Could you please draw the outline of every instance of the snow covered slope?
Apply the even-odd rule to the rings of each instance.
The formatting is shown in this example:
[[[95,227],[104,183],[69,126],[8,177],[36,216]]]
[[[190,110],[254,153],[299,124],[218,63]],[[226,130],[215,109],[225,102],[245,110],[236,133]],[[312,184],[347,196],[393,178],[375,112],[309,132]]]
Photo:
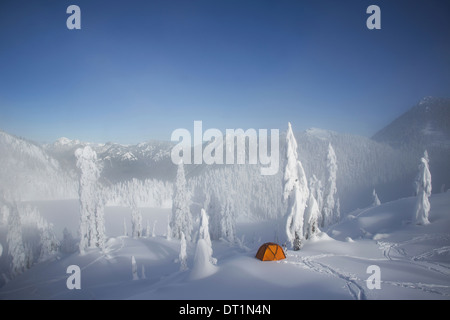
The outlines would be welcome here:
[[[387,143],[397,148],[404,147],[410,147],[414,146],[422,148],[420,149],[436,146],[450,148],[450,99],[431,97],[425,97],[418,104],[392,122],[373,136],[373,139],[377,141]]]
[[[275,262],[261,262],[254,257],[259,246],[266,241],[273,241],[275,222],[238,223],[237,231],[240,242],[236,244],[220,241],[213,241],[213,255],[218,261],[214,274],[195,280],[190,276],[194,263],[195,243],[187,244],[188,270],[182,272],[177,261],[180,248],[180,241],[165,239],[164,232],[169,210],[145,212],[147,220],[159,220],[155,237],[136,239],[121,236],[121,218],[129,213],[118,207],[106,214],[107,233],[110,237],[105,255],[93,250],[82,256],[77,254],[61,255],[56,259],[40,263],[0,288],[0,299],[265,299],[269,300],[280,299],[450,299],[450,197],[450,193],[431,196],[430,226],[418,226],[411,223],[415,198],[407,198],[358,211],[330,229],[328,234],[322,233],[317,238],[307,241],[301,251],[288,251],[286,260]],[[70,290],[66,288],[67,266],[76,264],[81,267],[81,290]],[[368,289],[366,281],[370,275],[366,269],[374,264],[381,269],[381,289]],[[139,280],[132,280],[131,263],[132,255],[136,260]],[[52,221],[51,208],[47,208],[46,220]]]
[[[58,161],[47,154],[47,152],[37,145],[21,138],[15,137],[0,130],[0,194],[6,198],[18,200],[40,200],[64,198],[71,198],[77,195],[77,187],[73,175],[63,170]]]
[[[442,189],[447,189],[450,185],[450,170],[447,169],[450,162],[450,99],[430,97],[426,97],[415,106],[374,135],[373,140],[388,144],[399,150],[408,151],[414,154],[416,158],[426,150],[427,150],[430,156],[430,169],[433,179],[433,192],[438,192]]]

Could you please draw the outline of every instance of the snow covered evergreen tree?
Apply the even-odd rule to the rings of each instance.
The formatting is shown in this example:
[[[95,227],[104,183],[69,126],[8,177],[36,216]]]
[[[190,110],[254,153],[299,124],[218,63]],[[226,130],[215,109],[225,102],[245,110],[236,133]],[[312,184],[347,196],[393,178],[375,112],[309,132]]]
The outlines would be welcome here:
[[[184,233],[182,233],[180,245],[179,262],[180,260],[180,271],[184,271],[188,269],[187,264],[187,253],[186,249],[187,245],[186,246],[186,241]]]
[[[201,215],[200,226],[198,236],[199,234],[199,240],[201,239],[205,242],[206,246],[208,249],[208,255],[212,264],[216,264],[218,260],[212,257],[213,252],[209,229],[209,219],[207,213],[202,207],[201,211]]]
[[[17,206],[18,205],[13,205],[10,209],[8,223],[7,235],[8,253],[12,257],[11,266],[11,272],[13,276],[15,276],[21,273],[25,270],[26,266],[27,260],[25,249],[22,236],[22,229],[21,220]]]
[[[305,224],[304,233],[305,239],[309,239],[313,238],[316,234],[320,232],[319,225],[319,221],[320,213],[318,205],[316,200],[312,193],[310,193],[304,219],[305,219]]]
[[[131,215],[132,233],[132,237],[136,239],[142,237],[142,216],[141,212],[138,208],[137,206],[137,202],[134,198],[131,202]]]
[[[222,206],[221,210],[220,229],[220,237],[232,243],[235,241],[235,229],[236,219],[235,214],[234,203],[230,196],[228,196],[225,202]]]
[[[302,164],[298,159],[297,148],[297,143],[290,123],[288,123],[288,129],[286,137],[286,165],[284,171],[284,181],[283,200],[287,202],[286,225],[285,223],[286,240],[294,250],[299,250],[304,236],[303,231],[304,225],[304,213],[306,208],[309,195],[309,191],[305,173]]]
[[[375,189],[373,189],[373,191],[372,195],[373,199],[372,206],[379,206],[381,203],[379,199]]]
[[[208,223],[208,217],[205,210],[202,207],[201,212],[201,218],[199,231],[198,233],[199,237],[197,241],[196,249],[194,257],[193,266],[190,275],[191,279],[199,279],[210,275],[215,272],[216,268],[215,265],[218,260],[212,257],[213,252],[212,247],[209,231]]]
[[[154,237],[156,237],[156,226],[157,220],[154,220],[152,230],[151,236]]]
[[[126,218],[124,218],[123,223],[123,236],[128,236],[128,231],[126,222]]]
[[[132,275],[132,279],[135,280],[139,280],[138,273],[138,269],[136,260],[134,256],[132,256],[131,259]]]
[[[176,179],[174,189],[172,205],[172,213],[170,221],[170,225],[171,233],[172,237],[176,239],[181,239],[181,234],[184,233],[187,241],[191,241],[191,236],[193,227],[192,218],[190,210],[190,196],[186,184],[183,161],[178,164]]]
[[[57,240],[55,235],[53,231],[53,225],[46,222],[40,215],[39,217],[41,223],[37,225],[40,235],[40,250],[39,261],[43,261],[51,257],[56,254],[60,245],[59,241]]]
[[[105,204],[104,198],[101,193],[97,193],[97,196],[95,212],[95,237],[96,243],[95,245],[101,249],[103,251],[105,248],[106,241],[105,224],[104,210]]]
[[[208,191],[204,205],[208,213],[208,219],[209,231],[211,238],[217,240],[221,238],[222,234],[221,235],[222,228],[221,224],[222,220],[222,207],[218,196],[218,192],[215,191],[215,189],[210,187]]]
[[[60,245],[60,250],[62,253],[66,253],[70,254],[76,252],[77,250],[77,245],[76,241],[73,237],[69,230],[66,228],[64,228],[63,233],[63,238]]]
[[[322,212],[323,206],[323,186],[321,180],[319,180],[314,173],[310,180],[310,191],[315,199],[318,206],[319,212],[319,213]],[[321,214],[319,217],[319,223],[321,223]]]
[[[332,146],[331,143],[328,146],[327,161],[327,165],[328,175],[326,187],[324,195],[324,200],[322,212],[322,224],[321,226],[325,228],[336,222],[340,220],[340,206],[341,205],[337,206],[337,188],[336,184],[337,176],[337,162],[336,155]]]
[[[431,174],[429,170],[429,160],[427,151],[425,151],[424,156],[420,159],[419,171],[416,177],[415,182],[416,192],[417,196],[417,200],[415,210],[415,215],[416,223],[422,225],[429,224],[428,215],[429,217],[430,206],[429,197],[432,191],[432,187]]]
[[[86,248],[102,245],[99,241],[100,239],[104,239],[104,218],[102,206],[100,202],[98,179],[100,175],[101,169],[97,162],[97,154],[91,147],[87,146],[86,147],[77,149],[75,153],[77,160],[77,167],[80,171],[79,182],[80,220],[80,226],[79,230],[80,236],[79,251],[83,254]]]
[[[146,279],[145,266],[143,265],[141,265],[141,279]]]
[[[151,234],[150,227],[150,223],[148,219],[147,218],[146,229],[146,237],[149,238],[150,238]]]
[[[0,209],[2,216],[2,224],[7,225],[9,220],[9,207],[6,205],[2,205],[0,208]]]

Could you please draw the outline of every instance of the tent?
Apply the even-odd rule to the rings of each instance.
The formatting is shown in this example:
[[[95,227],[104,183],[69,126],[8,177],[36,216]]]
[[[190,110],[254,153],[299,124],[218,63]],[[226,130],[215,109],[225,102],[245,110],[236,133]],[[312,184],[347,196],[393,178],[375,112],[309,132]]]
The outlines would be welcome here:
[[[286,258],[284,251],[281,246],[277,245],[279,244],[269,242],[262,245],[259,249],[255,257],[263,261],[272,261],[281,260]]]

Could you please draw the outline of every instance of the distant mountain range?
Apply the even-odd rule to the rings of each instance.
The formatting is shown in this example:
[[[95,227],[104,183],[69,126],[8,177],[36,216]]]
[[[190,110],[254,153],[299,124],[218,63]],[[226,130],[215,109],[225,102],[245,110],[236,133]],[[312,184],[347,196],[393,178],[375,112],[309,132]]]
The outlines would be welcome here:
[[[413,194],[412,184],[421,155],[426,148],[429,152],[434,191],[439,191],[443,183],[450,187],[450,99],[432,98],[424,98],[420,103],[398,118],[370,138],[318,129],[312,129],[296,134],[299,148],[299,155],[309,179],[313,175],[325,182],[325,162],[328,143],[332,144],[336,152],[338,163],[338,186],[342,209],[346,211],[370,204],[372,188],[376,188],[382,202],[392,200]],[[74,152],[77,148],[89,145],[95,150],[103,164],[102,181],[110,185],[136,178],[142,180],[151,178],[166,181],[173,181],[177,167],[171,162],[170,153],[173,144],[169,142],[151,141],[129,146],[112,143],[96,144],[61,138],[51,144],[41,145],[0,131],[0,194],[25,200],[39,200],[77,197],[77,175]],[[187,178],[195,178],[199,183],[207,171],[210,176],[215,170],[225,166],[186,165]],[[279,174],[271,179],[262,179],[254,177],[253,173],[247,177],[254,180],[245,186],[257,190],[260,183],[281,183],[281,165]],[[284,150],[284,134],[280,138],[280,148]],[[219,190],[222,182],[210,180]],[[237,169],[242,174],[242,166]]]
[[[175,168],[170,159],[170,151],[173,145],[171,142],[152,141],[146,142],[135,145],[124,145],[112,143],[100,144],[81,142],[78,140],[70,140],[66,138],[60,138],[55,143],[42,146],[44,150],[51,156],[59,161],[66,170],[72,171],[76,171],[76,161],[74,153],[77,148],[83,147],[89,145],[96,151],[98,158],[103,164],[103,178],[108,180],[111,183],[115,183],[133,178],[145,179],[150,178],[165,180],[172,180],[175,176]]]

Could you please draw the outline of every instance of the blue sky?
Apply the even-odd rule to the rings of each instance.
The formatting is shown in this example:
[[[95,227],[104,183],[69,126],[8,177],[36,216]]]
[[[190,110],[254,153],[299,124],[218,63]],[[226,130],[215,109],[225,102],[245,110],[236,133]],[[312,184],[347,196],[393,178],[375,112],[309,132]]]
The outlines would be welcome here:
[[[226,128],[278,128],[285,130],[289,120],[296,131],[314,127],[370,136],[414,105],[424,96],[450,97],[450,5],[447,0],[417,1],[348,0],[344,1],[217,0],[211,1],[135,0],[125,1],[1,0],[0,5],[0,130],[40,142],[50,142],[62,136],[97,142],[137,143],[151,139],[169,140],[172,131],[178,128],[193,130],[193,120],[202,120],[204,129],[217,128],[224,132]],[[81,9],[81,30],[67,30],[66,25],[66,7],[76,3]],[[381,30],[367,30],[366,25],[366,9],[371,3],[381,7]]]

